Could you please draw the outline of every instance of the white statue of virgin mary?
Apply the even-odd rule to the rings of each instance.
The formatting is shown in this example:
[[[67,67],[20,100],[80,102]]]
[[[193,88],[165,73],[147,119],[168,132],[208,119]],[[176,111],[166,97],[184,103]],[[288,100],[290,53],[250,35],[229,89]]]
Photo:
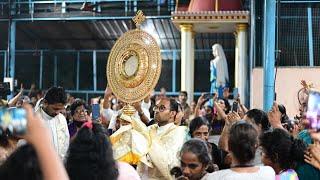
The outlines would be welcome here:
[[[228,85],[229,81],[228,67],[226,59],[225,54],[221,45],[219,44],[214,44],[212,47],[212,51],[214,58],[214,59],[210,61],[210,76],[211,88],[210,92],[212,93],[217,92],[220,94],[218,95],[222,95],[223,89],[224,88]]]

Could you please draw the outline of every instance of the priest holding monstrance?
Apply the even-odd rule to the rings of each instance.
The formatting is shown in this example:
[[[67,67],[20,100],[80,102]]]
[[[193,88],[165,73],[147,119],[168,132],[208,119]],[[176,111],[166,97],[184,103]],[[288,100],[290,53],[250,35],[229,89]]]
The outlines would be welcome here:
[[[178,110],[178,105],[176,101],[172,99],[162,99],[156,102],[155,111],[155,121],[158,123],[148,127],[138,119],[133,116],[136,111],[132,105],[134,102],[139,102],[147,96],[154,88],[160,76],[161,70],[161,58],[160,49],[155,40],[151,35],[144,31],[140,30],[140,24],[145,20],[145,16],[139,10],[133,20],[138,28],[127,32],[119,38],[113,47],[108,58],[107,73],[107,78],[109,86],[117,97],[127,104],[123,109],[120,119],[125,122],[110,138],[113,145],[114,154],[114,158],[119,161],[124,161],[133,165],[137,165],[137,169],[142,179],[172,179],[170,172],[172,167],[179,166],[178,153],[186,139],[187,135],[187,128],[174,125],[174,118]]]

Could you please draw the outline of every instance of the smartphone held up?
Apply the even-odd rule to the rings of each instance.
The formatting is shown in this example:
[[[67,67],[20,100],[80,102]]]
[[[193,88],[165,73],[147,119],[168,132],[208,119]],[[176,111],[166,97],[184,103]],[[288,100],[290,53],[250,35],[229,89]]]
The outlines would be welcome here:
[[[92,116],[92,120],[97,121],[99,120],[100,114],[100,109],[99,98],[94,98],[91,100]]]
[[[319,91],[311,90],[309,93],[307,109],[306,117],[309,122],[309,128],[314,129],[315,129],[318,131],[320,131],[320,93]]]
[[[1,108],[0,111],[0,134],[5,131],[9,131],[10,134],[17,135],[21,135],[25,134],[27,127],[26,111],[24,109],[20,108]]]
[[[239,106],[237,101],[234,101],[232,105],[232,112],[238,112],[238,108]]]
[[[92,107],[92,120],[98,121],[97,120],[99,119],[100,115],[100,105],[98,104],[93,104],[91,105]]]

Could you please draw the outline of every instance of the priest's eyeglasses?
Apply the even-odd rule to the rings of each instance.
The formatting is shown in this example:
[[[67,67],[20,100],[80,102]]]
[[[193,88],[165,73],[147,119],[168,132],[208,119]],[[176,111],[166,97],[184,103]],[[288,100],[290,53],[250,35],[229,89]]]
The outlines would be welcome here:
[[[159,105],[161,106],[155,106],[153,107],[153,111],[157,111],[162,112],[166,110],[167,108],[163,105]]]

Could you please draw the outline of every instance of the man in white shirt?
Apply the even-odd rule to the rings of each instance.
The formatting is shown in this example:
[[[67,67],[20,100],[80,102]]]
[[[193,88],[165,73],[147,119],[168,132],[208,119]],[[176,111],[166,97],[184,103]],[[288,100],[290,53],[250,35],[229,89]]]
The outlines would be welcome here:
[[[59,155],[62,160],[64,159],[68,149],[70,137],[69,135],[67,123],[66,118],[60,113],[65,110],[64,106],[66,102],[66,95],[64,89],[61,87],[51,87],[47,92],[41,103],[38,108],[35,109],[35,111],[45,122],[45,123],[50,130],[53,144],[54,144],[55,149]]]

